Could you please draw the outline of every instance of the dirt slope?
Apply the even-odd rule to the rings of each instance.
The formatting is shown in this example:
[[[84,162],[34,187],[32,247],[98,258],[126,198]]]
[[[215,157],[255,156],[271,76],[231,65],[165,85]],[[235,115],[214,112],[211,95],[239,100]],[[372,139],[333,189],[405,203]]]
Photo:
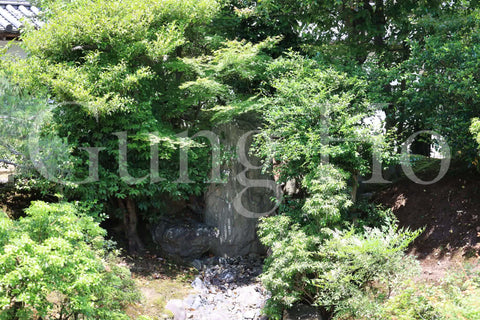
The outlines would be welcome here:
[[[480,253],[480,175],[473,172],[449,173],[449,174],[437,183],[430,185],[422,185],[406,180],[402,180],[378,193],[375,198],[375,202],[383,204],[391,208],[399,220],[401,226],[414,229],[425,228],[424,232],[418,237],[410,249],[410,253],[416,255],[421,262],[424,272],[424,278],[428,280],[440,280],[444,275],[446,270],[466,261],[473,263],[478,262]]]

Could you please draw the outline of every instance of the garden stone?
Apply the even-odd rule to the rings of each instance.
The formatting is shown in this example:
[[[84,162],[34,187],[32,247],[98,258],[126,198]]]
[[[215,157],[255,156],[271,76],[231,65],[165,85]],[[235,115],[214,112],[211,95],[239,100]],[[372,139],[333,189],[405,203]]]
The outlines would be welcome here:
[[[221,171],[229,173],[225,183],[210,185],[205,196],[205,223],[218,229],[219,237],[213,244],[211,251],[218,256],[239,256],[251,253],[264,253],[265,249],[260,243],[257,235],[258,217],[248,217],[237,211],[233,205],[235,198],[246,188],[238,182],[237,175],[246,169],[235,157],[228,165],[222,166]],[[249,211],[260,213],[268,212],[273,206],[271,200],[273,194],[265,188],[247,188],[243,195],[244,204]],[[222,146],[235,149],[241,136],[257,128],[251,123],[237,121],[237,123],[226,124],[218,127],[215,133],[223,137]],[[261,170],[248,170],[247,177],[252,180],[274,180],[269,176],[261,173]],[[249,159],[254,165],[260,164],[258,159]],[[251,141],[250,136],[247,143]]]
[[[193,221],[186,222],[184,221],[176,221],[172,222],[164,222],[154,227],[152,233],[153,239],[167,255],[184,260],[192,260],[200,257],[211,249],[212,243],[214,242],[218,235],[215,229],[204,224]]]

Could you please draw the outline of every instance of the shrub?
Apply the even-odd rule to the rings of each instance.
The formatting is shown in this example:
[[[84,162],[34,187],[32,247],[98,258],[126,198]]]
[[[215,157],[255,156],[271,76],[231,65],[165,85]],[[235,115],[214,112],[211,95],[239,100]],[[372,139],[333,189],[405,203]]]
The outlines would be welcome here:
[[[26,217],[13,221],[3,214],[0,218],[0,319],[128,319],[122,310],[126,304],[137,300],[140,296],[135,289],[129,272],[126,268],[119,266],[115,252],[108,252],[109,242],[104,239],[105,232],[93,218],[80,213],[79,209],[71,203],[50,204],[43,202],[34,202],[26,211]]]
[[[444,319],[435,308],[430,299],[428,298],[433,296],[432,288],[416,286],[412,281],[408,281],[402,289],[393,297],[387,301],[383,307],[383,310],[377,318],[382,319],[414,320],[427,319],[435,320],[438,319]]]
[[[423,319],[439,320],[448,319],[480,319],[480,303],[478,299],[480,292],[480,274],[467,271],[455,270],[455,273],[450,274],[440,285],[414,284],[410,281],[403,285],[402,289],[392,299],[388,300],[382,308],[382,312],[378,319],[418,320]]]
[[[414,259],[404,255],[403,251],[419,233],[406,230],[398,230],[394,221],[381,228],[366,228],[363,233],[352,229],[345,231],[323,229],[321,234],[309,235],[297,224],[291,224],[291,218],[287,216],[278,216],[264,219],[260,231],[262,242],[271,248],[271,254],[266,263],[262,281],[272,295],[265,308],[265,312],[274,319],[279,319],[282,309],[287,308],[299,301],[317,305],[338,318],[346,316],[356,318],[367,317],[378,313],[379,302],[388,298],[394,288],[400,284],[417,269]]]

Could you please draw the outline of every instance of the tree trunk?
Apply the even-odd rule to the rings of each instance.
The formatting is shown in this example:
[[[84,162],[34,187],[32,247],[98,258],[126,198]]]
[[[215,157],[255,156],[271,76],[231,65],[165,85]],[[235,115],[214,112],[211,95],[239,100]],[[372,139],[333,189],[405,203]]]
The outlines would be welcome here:
[[[136,208],[134,201],[129,198],[124,199],[118,199],[118,203],[120,208],[123,212],[123,221],[125,234],[128,244],[128,250],[129,254],[137,254],[144,250],[144,246],[138,234],[137,229],[137,224],[138,220]]]
[[[358,172],[354,172],[352,176],[352,182],[351,199],[354,204],[355,204],[357,200],[358,184]]]

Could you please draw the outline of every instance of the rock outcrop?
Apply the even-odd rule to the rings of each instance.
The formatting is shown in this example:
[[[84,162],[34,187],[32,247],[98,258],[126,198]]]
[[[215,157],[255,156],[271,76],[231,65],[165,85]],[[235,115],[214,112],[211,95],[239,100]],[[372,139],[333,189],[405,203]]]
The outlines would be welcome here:
[[[218,240],[212,245],[212,253],[219,256],[237,256],[252,253],[264,253],[264,249],[259,242],[257,235],[258,218],[274,208],[270,198],[276,194],[271,190],[264,187],[248,187],[244,186],[250,181],[257,183],[261,181],[269,181],[273,184],[273,178],[261,173],[260,169],[246,169],[244,160],[240,161],[236,149],[238,144],[242,145],[242,136],[246,147],[243,151],[247,152],[252,140],[252,131],[256,128],[250,123],[224,125],[218,128],[216,133],[221,137],[221,143],[224,148],[235,151],[236,156],[231,158],[231,162],[222,166],[222,173],[227,175],[225,183],[211,184],[208,189],[205,196],[205,223],[218,229],[219,233]],[[249,166],[259,166],[259,160],[248,157]],[[244,210],[238,210],[239,199]]]

